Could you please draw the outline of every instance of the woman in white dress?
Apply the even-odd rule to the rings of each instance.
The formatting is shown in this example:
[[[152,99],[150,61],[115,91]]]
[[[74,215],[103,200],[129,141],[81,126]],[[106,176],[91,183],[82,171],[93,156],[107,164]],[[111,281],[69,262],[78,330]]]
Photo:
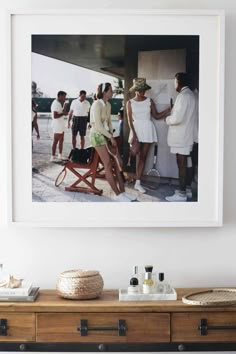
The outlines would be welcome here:
[[[153,100],[145,96],[145,92],[152,88],[146,83],[146,79],[142,78],[137,78],[133,80],[133,86],[128,90],[131,92],[135,92],[135,97],[127,102],[127,112],[128,120],[130,128],[130,132],[129,143],[132,144],[137,139],[140,143],[140,150],[136,157],[136,180],[134,188],[140,192],[145,193],[146,191],[140,183],[144,168],[147,155],[149,151],[151,144],[158,141],[155,127],[152,121],[152,117],[157,120],[165,118],[168,113],[170,112],[170,108],[168,108],[162,112],[158,113],[155,106]]]

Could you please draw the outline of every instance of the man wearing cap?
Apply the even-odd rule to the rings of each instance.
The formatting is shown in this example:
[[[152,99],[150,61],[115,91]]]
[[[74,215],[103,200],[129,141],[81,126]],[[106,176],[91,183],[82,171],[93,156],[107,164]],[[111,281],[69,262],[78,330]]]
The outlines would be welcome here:
[[[170,202],[178,202],[187,201],[186,188],[188,180],[187,169],[187,159],[190,154],[191,153],[194,141],[194,127],[197,116],[197,104],[195,96],[188,86],[189,84],[189,79],[187,73],[177,73],[175,76],[175,87],[178,94],[176,101],[171,112],[171,115],[166,118],[166,122],[169,127],[168,130],[167,142],[170,147],[170,152],[175,154],[179,172],[179,179],[180,189],[175,191],[174,195],[165,197],[165,199]]]
[[[81,90],[78,98],[72,101],[70,109],[69,117],[68,122],[68,128],[70,128],[70,122],[73,116],[72,131],[72,146],[74,150],[76,147],[76,138],[79,131],[81,142],[80,140],[81,145],[81,149],[84,149],[85,143],[86,130],[88,121],[88,116],[90,108],[90,104],[88,100],[86,100],[86,91],[82,90]]]

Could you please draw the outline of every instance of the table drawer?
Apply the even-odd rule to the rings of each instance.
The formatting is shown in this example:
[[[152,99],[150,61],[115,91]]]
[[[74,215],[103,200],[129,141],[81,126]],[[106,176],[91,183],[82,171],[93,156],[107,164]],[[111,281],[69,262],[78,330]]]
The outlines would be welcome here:
[[[31,341],[35,341],[35,314],[19,313],[6,313],[2,312],[4,313],[0,313],[0,342],[17,342],[19,341],[24,342]]]
[[[236,312],[200,312],[198,313],[175,313],[171,315],[171,341],[174,342],[184,341],[187,342],[236,342]]]
[[[138,314],[132,313],[98,313],[94,314],[88,313],[79,314],[71,313],[43,313],[37,315],[37,331],[36,338],[37,342],[115,342],[119,343],[126,342],[144,342],[148,343],[153,342],[170,342],[170,315],[166,313],[157,314],[151,313],[142,313]],[[118,328],[121,320],[120,327],[120,331]],[[80,320],[83,320],[82,325]]]

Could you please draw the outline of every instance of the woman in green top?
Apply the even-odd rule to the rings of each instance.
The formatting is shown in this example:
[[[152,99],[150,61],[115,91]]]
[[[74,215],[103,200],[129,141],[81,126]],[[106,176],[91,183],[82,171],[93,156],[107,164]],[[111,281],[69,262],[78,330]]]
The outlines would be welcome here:
[[[117,164],[115,164],[117,172],[115,177],[112,170],[112,163],[111,156],[108,152],[107,147],[107,142],[109,141],[115,149],[117,146],[116,142],[113,136],[113,129],[111,121],[111,105],[108,101],[113,95],[112,87],[110,83],[103,83],[98,86],[97,95],[96,94],[97,99],[92,105],[90,112],[90,126],[91,124],[90,137],[91,143],[98,153],[104,166],[106,179],[107,180],[116,196],[116,201],[123,202],[130,202],[136,199],[130,196],[125,192],[124,183],[120,174]]]

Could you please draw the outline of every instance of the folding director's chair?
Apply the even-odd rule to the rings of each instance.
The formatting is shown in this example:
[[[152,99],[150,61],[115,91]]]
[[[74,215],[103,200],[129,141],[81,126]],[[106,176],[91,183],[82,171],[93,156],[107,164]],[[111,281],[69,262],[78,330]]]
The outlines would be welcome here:
[[[64,164],[64,168],[59,174],[56,179],[55,184],[58,187],[64,180],[66,176],[68,170],[72,172],[77,178],[77,179],[73,184],[68,187],[64,187],[66,191],[76,191],[86,193],[91,193],[100,195],[104,192],[102,190],[95,187],[95,182],[96,178],[104,178],[105,176],[104,172],[104,167],[99,163],[101,162],[97,152],[94,148],[91,155],[90,164],[82,164],[74,162],[69,161]],[[80,186],[83,182],[86,186]]]

